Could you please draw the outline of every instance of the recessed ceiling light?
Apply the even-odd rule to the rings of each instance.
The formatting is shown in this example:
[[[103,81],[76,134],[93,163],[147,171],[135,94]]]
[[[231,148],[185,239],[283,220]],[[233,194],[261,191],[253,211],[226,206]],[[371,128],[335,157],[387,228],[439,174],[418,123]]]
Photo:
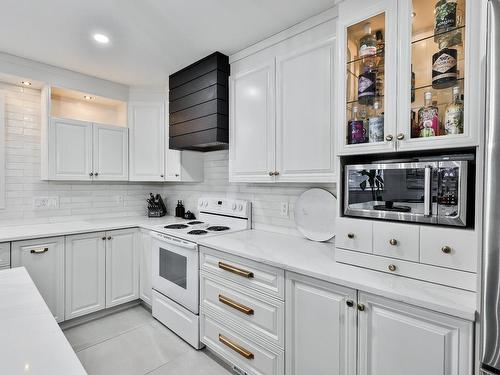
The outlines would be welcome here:
[[[84,95],[84,99],[89,101],[94,99],[95,98],[89,95]]]
[[[21,81],[21,84],[25,86],[30,86],[33,84],[29,81]]]
[[[105,35],[100,33],[97,33],[93,35],[93,39],[97,42],[101,44],[108,44],[110,40],[108,36]]]

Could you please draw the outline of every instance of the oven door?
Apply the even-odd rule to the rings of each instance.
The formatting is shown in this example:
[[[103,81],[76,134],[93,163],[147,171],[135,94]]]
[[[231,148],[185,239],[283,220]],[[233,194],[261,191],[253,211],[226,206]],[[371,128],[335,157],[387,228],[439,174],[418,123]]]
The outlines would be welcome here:
[[[349,216],[364,217],[413,222],[437,223],[438,163],[432,162],[417,162],[415,163],[393,163],[358,165],[349,165],[345,166],[344,187],[344,215]]]
[[[199,276],[198,272],[199,262],[199,253],[196,244],[180,240],[154,232],[152,244],[152,285],[155,290],[170,298],[170,299],[183,306],[195,314],[199,313]]]

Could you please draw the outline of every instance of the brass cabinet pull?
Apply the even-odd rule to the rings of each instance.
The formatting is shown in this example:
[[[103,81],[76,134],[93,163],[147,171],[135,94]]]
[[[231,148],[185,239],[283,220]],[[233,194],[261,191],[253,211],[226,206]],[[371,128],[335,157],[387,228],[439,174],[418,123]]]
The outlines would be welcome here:
[[[249,278],[253,278],[254,276],[253,272],[248,271],[232,266],[222,262],[218,262],[218,266],[219,268],[243,277]]]
[[[220,302],[241,312],[247,315],[252,315],[254,314],[254,310],[229,298],[219,294],[218,298],[219,302]]]
[[[452,250],[453,249],[449,246],[443,246],[441,250],[442,252],[446,254],[450,254]]]
[[[251,352],[236,344],[232,342],[227,338],[220,334],[219,335],[219,341],[225,345],[245,358],[250,360],[254,358],[254,354]]]
[[[396,246],[398,243],[399,242],[395,239],[390,239],[389,243],[391,244],[389,245]]]
[[[49,248],[48,247],[44,247],[44,248],[31,249],[30,252],[30,253],[35,254],[40,254],[48,252]]]
[[[359,311],[365,311],[365,305],[363,304],[358,304],[357,307]]]
[[[388,135],[385,137],[386,141],[391,142],[389,141],[393,141],[393,136],[389,134],[390,135]]]
[[[397,139],[400,140],[404,140],[405,136],[403,133],[401,133],[397,135]]]
[[[349,239],[354,239],[355,235],[354,233],[348,233],[347,236]]]
[[[396,265],[392,264],[391,263],[388,267],[388,269],[392,272],[396,271],[397,268]]]

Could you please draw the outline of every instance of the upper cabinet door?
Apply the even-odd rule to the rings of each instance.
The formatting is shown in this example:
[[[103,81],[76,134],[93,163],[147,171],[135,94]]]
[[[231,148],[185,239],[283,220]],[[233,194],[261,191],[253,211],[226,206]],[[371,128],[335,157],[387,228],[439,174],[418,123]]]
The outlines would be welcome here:
[[[276,143],[276,161],[277,181],[287,181],[328,182],[334,180],[335,153],[334,148],[334,106],[333,89],[334,85],[335,23],[331,21],[310,31],[286,41],[279,47],[280,53],[277,58],[276,65],[277,84]]]
[[[230,89],[230,135],[229,168],[231,181],[270,182],[274,181],[275,163],[275,60],[270,51],[265,51],[256,55],[248,57],[236,62],[231,65]]]
[[[338,39],[339,46],[338,69],[340,80],[338,96],[339,100],[338,117],[340,154],[355,154],[394,151],[396,147],[397,111],[397,52],[397,12],[398,0],[377,0],[368,2],[364,0],[351,0],[339,4]]]
[[[465,321],[446,315],[415,307],[369,294],[359,293],[359,304],[365,308],[358,313],[358,341],[359,375],[469,375],[473,373],[473,323]]]
[[[399,46],[400,54],[398,75],[399,85],[399,93],[398,149],[403,150],[450,148],[478,145],[482,109],[480,105],[484,88],[480,87],[484,81],[482,70],[484,55],[484,39],[481,29],[481,20],[486,20],[482,13],[484,7],[474,0],[437,1],[433,0],[405,0],[399,2]]]
[[[129,180],[134,181],[164,181],[165,139],[165,128],[166,124],[164,103],[144,103],[134,102],[129,104],[129,118],[130,162],[130,169]]]
[[[95,124],[93,125],[93,153],[94,179],[97,181],[103,181],[118,180],[123,181],[128,179],[128,128]]]
[[[52,118],[49,127],[49,178],[56,180],[91,180],[93,175],[92,162],[92,124],[87,122],[54,118]]]

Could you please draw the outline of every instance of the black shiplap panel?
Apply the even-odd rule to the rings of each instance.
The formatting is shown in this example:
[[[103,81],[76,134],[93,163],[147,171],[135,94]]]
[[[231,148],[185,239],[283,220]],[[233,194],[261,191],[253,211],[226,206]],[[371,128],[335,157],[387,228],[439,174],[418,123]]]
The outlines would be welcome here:
[[[174,137],[170,137],[169,144],[170,149],[185,150],[199,150],[204,151],[216,149],[226,148],[227,146],[221,144],[229,142],[227,129],[213,128],[206,130]]]
[[[169,124],[172,125],[203,117],[214,114],[228,115],[228,105],[226,101],[216,99],[214,100],[197,105],[184,110],[169,114]]]
[[[214,85],[204,89],[183,97],[177,100],[171,101],[169,104],[169,112],[172,113],[189,108],[190,107],[215,99],[227,101],[228,95],[228,86]]]
[[[169,133],[170,137],[180,136],[180,135],[203,131],[204,130],[213,128],[228,129],[228,116],[222,115],[214,114],[208,116],[177,124],[169,126]]]
[[[218,52],[216,52],[201,60],[169,76],[169,88],[171,89],[175,88],[214,70],[218,70],[229,73],[229,57]]]
[[[173,101],[188,95],[195,93],[195,92],[216,84],[227,87],[228,85],[228,73],[218,70],[214,70],[194,80],[190,81],[185,84],[169,90],[169,101]]]

